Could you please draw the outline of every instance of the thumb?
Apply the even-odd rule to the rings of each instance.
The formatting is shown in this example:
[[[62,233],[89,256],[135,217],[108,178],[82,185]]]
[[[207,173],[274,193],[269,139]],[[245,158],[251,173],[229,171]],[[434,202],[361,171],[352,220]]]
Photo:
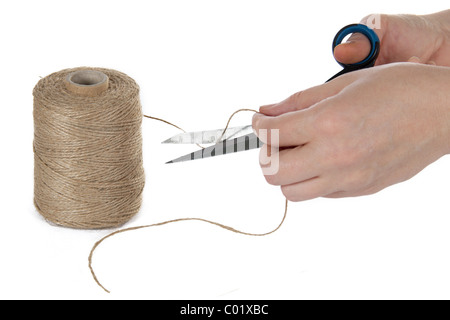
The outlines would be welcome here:
[[[335,47],[334,54],[335,59],[340,62],[346,64],[353,64],[362,61],[369,55],[371,47],[370,42],[362,33],[353,33],[345,43],[342,43]],[[371,14],[364,17],[360,22],[360,23],[368,26],[374,30],[381,42],[383,37],[386,32],[390,16],[383,14]]]
[[[369,54],[371,49],[369,40],[362,34],[358,33],[353,33],[350,37],[345,43],[342,43],[335,47],[334,52],[334,56],[336,60],[342,63],[347,64],[351,64],[359,62],[365,59]]]

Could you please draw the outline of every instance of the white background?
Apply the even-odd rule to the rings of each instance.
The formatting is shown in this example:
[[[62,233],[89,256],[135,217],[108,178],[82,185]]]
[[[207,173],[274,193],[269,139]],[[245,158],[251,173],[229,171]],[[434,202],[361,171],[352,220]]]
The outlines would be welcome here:
[[[384,1],[180,1],[3,1],[0,5],[1,52],[0,103],[1,178],[0,191],[0,299],[361,299],[415,299],[450,298],[450,160],[445,156],[410,180],[371,196],[343,199],[320,199],[290,204],[287,220],[279,231],[267,237],[241,236],[202,222],[185,222],[125,233],[106,240],[96,251],[94,267],[100,280],[112,293],[108,294],[95,284],[88,269],[87,258],[93,243],[113,230],[75,230],[49,225],[33,207],[33,141],[32,88],[40,78],[65,68],[83,66],[107,67],[124,72],[139,82],[144,113],[173,121],[187,130],[223,128],[229,115],[238,108],[252,108],[279,101],[297,91],[323,82],[340,69],[331,54],[331,41],[338,30],[372,12],[425,14],[447,9],[447,1],[406,2]],[[143,125],[146,184],[142,209],[125,227],[184,217],[199,217],[223,223],[247,232],[266,232],[276,227],[282,218],[284,199],[278,187],[267,185],[260,171],[257,150],[217,158],[164,166],[165,161],[194,150],[191,146],[160,145],[161,141],[179,131],[162,123],[144,118]],[[251,113],[241,113],[231,124],[238,125],[250,123]]]

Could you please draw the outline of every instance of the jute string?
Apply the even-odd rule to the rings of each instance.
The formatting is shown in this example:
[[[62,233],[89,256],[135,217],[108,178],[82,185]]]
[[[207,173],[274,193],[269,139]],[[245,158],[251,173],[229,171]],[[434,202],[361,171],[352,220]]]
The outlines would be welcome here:
[[[117,234],[129,231],[152,227],[160,226],[172,223],[184,221],[200,221],[208,223],[217,226],[235,233],[251,236],[265,236],[271,234],[275,232],[281,227],[285,220],[287,213],[288,205],[288,201],[286,198],[285,203],[285,208],[282,220],[276,228],[271,231],[264,233],[250,233],[237,230],[229,226],[223,225],[223,224],[201,218],[181,218],[162,222],[148,225],[137,226],[118,230],[111,233],[102,238],[94,244],[88,257],[89,267],[94,280],[100,287],[108,293],[111,292],[103,286],[98,279],[96,275],[92,266],[92,258],[95,250],[102,242],[108,238]]]
[[[133,79],[118,71],[100,68],[76,68],[63,70],[52,74],[40,80],[33,90],[34,102],[34,118],[35,134],[34,138],[35,170],[35,206],[40,214],[49,221],[62,226],[84,229],[111,228],[122,225],[139,211],[142,200],[142,193],[145,182],[143,167],[141,125],[143,117],[161,121],[184,131],[182,128],[166,120],[142,114],[139,98],[139,88]],[[95,243],[88,256],[89,268],[94,280],[105,292],[110,292],[99,282],[92,265],[93,255],[96,249],[104,240],[120,233],[184,221],[202,221],[236,233],[251,236],[266,236],[278,230],[284,222],[287,214],[288,203],[286,199],[283,218],[277,228],[265,233],[249,233],[212,221],[200,218],[182,218],[151,224],[120,229],[105,236]],[[230,116],[221,137],[223,137],[233,117],[238,113],[244,111],[258,112],[252,109],[239,109]]]
[[[139,88],[133,79],[122,73],[114,70],[95,68],[78,68],[63,70],[52,74],[40,80],[33,89],[34,103],[34,155],[35,161],[34,198],[35,206],[45,219],[62,226],[85,229],[118,227],[126,222],[139,211],[142,199],[142,193],[145,181],[142,154],[142,139],[141,132],[142,114],[139,96]],[[70,75],[82,75],[74,79],[77,83],[70,82]],[[103,81],[103,74],[108,78],[107,87]]]

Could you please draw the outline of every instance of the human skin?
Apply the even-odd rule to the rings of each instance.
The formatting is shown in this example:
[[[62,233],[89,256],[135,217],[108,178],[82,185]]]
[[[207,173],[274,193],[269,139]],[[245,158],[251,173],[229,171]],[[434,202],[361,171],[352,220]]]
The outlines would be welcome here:
[[[298,92],[278,104],[263,106],[253,118],[253,129],[279,130],[279,143],[271,142],[269,134],[262,148],[279,148],[279,169],[277,173],[264,176],[270,184],[279,185],[286,198],[291,201],[299,201],[322,197],[336,198],[371,194],[412,177],[428,165],[450,152],[450,60],[450,9],[433,15],[421,16],[381,16],[381,30],[376,30],[381,40],[381,50],[376,67],[345,74],[327,83]],[[349,63],[362,60],[368,53],[369,45],[363,37],[354,34],[348,42],[335,48],[335,56],[340,62]],[[267,151],[261,149],[261,155],[265,155]]]
[[[418,57],[420,62],[435,64],[441,66],[450,66],[450,10],[435,13],[435,14],[419,16],[413,15],[380,15],[380,20],[381,28],[374,30],[380,39],[381,43],[381,48],[380,53],[375,65],[380,65],[395,62],[406,62],[412,57]],[[334,54],[336,59],[345,63],[355,63],[364,59],[368,54],[370,50],[370,45],[366,37],[360,34],[353,34],[346,43],[343,43],[335,48]],[[361,19],[361,23],[366,24],[371,15]]]

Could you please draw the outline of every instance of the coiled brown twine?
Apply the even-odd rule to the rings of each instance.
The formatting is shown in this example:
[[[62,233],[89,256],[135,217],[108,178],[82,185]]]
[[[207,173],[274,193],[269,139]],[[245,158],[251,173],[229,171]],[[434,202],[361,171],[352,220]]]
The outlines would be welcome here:
[[[143,116],[169,124],[181,130],[181,128],[165,120],[142,114],[139,96],[139,88],[133,79],[118,71],[100,68],[74,68],[56,72],[40,80],[33,90],[34,100],[34,118],[35,134],[34,139],[35,175],[34,202],[39,213],[49,221],[63,226],[84,229],[117,227],[123,224],[139,211],[141,205],[144,183],[141,126]],[[106,239],[116,234],[139,229],[164,225],[176,222],[193,220],[205,222],[236,233],[253,236],[263,236],[271,234],[280,228],[286,218],[288,201],[286,200],[283,218],[278,226],[271,231],[259,234],[244,232],[222,224],[200,218],[181,218],[148,225],[131,227],[115,231],[102,238],[94,244],[88,257],[89,265],[93,278],[100,287],[109,292],[99,281],[92,267],[92,259],[95,249]],[[234,114],[243,111],[257,112],[251,109],[239,109],[231,115],[222,134],[223,136]]]
[[[139,211],[142,200],[142,193],[145,181],[143,165],[141,128],[142,114],[139,96],[139,88],[133,79],[118,71],[98,68],[77,68],[63,70],[52,74],[40,80],[33,90],[34,102],[34,141],[35,175],[34,200],[36,208],[45,219],[62,226],[85,229],[117,227],[123,224]]]

